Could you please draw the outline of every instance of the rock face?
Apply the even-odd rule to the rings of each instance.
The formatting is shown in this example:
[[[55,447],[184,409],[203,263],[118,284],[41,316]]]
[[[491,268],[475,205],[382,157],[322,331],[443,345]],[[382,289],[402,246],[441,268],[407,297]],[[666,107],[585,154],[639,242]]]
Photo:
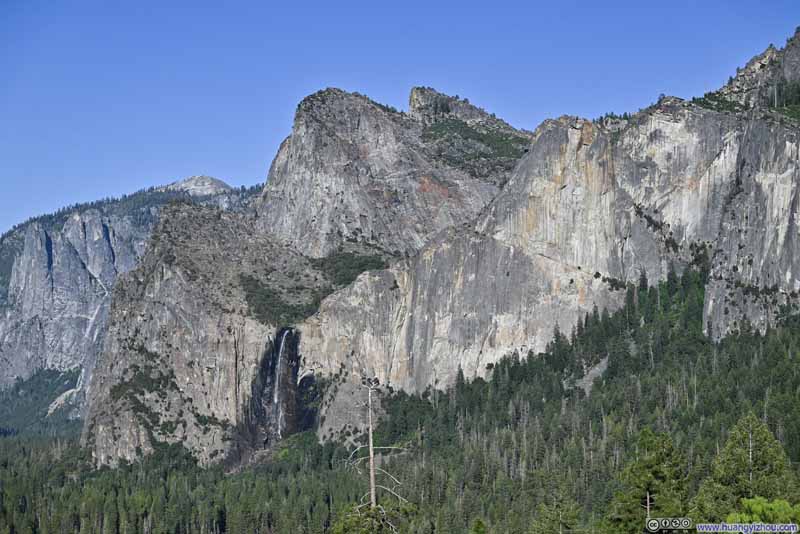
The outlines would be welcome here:
[[[422,249],[420,254],[385,271],[364,273],[355,284],[323,301],[320,312],[298,327],[303,333],[300,350],[305,359],[334,374],[342,365],[379,376],[384,383],[414,391],[451,382],[460,366],[467,376],[484,375],[488,364],[515,350],[521,354],[543,350],[556,326],[566,332],[593,307],[613,309],[623,304],[625,281],[635,281],[643,270],[650,280],[664,279],[671,264],[677,271],[710,255],[712,276],[705,309],[711,330],[718,335],[735,328],[743,317],[763,326],[778,306],[737,306],[737,313],[721,311],[721,302],[730,302],[739,292],[728,290],[737,287],[775,288],[783,304],[800,285],[796,220],[798,171],[798,131],[767,115],[758,118],[715,112],[675,99],[668,99],[636,115],[621,133],[572,116],[545,122],[536,132],[529,152],[519,163],[507,186],[469,230],[453,230]]]
[[[26,378],[37,369],[45,368],[65,370],[80,366],[90,369],[99,343],[103,337],[110,297],[117,275],[132,268],[143,251],[150,224],[137,224],[130,218],[105,215],[95,208],[69,215],[62,228],[49,230],[40,222],[32,222],[23,231],[22,251],[15,259],[11,273],[8,294],[8,305],[0,322],[0,386],[7,386],[17,378]]]
[[[313,375],[306,375],[301,381],[299,376],[301,360],[298,348],[299,333],[290,328],[281,328],[275,335],[260,366],[258,374],[252,385],[251,396],[245,406],[245,413],[235,432],[236,439],[233,445],[238,448],[231,460],[235,461],[240,460],[258,449],[263,449],[289,435],[311,427],[315,420],[315,412],[304,404],[304,397],[314,393],[315,385]]]
[[[745,108],[758,107],[782,107],[788,85],[800,82],[800,26],[793,37],[788,40],[784,48],[778,50],[771,44],[766,51],[750,60],[745,67],[737,71],[736,76],[718,92],[727,100],[736,103]]]
[[[388,271],[365,274],[351,287],[324,300],[320,312],[302,325],[302,355],[332,373],[346,365],[378,376],[386,383],[413,390],[450,383],[460,366],[468,376],[485,374],[487,364],[511,352],[542,351],[556,326],[566,331],[593,305],[612,309],[621,304],[622,292],[615,290],[645,272],[650,280],[664,279],[671,264],[676,270],[708,261],[711,272],[705,307],[708,334],[718,337],[738,328],[745,319],[763,329],[782,305],[795,303],[800,285],[797,252],[797,186],[800,175],[797,124],[768,110],[768,101],[749,99],[752,106],[737,113],[716,111],[668,97],[623,124],[597,124],[571,117],[545,122],[535,133],[533,143],[506,186],[469,231],[453,232],[424,247],[418,255]],[[771,49],[751,62],[737,77],[742,87],[752,72],[770,73],[768,79],[794,83],[800,76],[797,34],[782,51]],[[749,81],[751,89],[769,84]],[[426,107],[437,109],[435,98]],[[730,92],[736,81],[719,93]]]
[[[439,124],[436,119],[415,118],[387,109],[359,95],[328,89],[301,102],[292,136],[282,147],[270,172],[270,190],[258,205],[258,217],[186,206],[166,211],[138,267],[120,279],[115,290],[108,334],[97,365],[84,438],[99,463],[115,463],[121,458],[132,459],[165,443],[181,442],[206,463],[224,458],[240,462],[284,435],[308,424],[311,416],[297,400],[313,389],[312,373],[316,363],[302,363],[297,349],[304,333],[284,328],[315,312],[319,298],[340,286],[347,273],[400,253],[409,254],[439,231],[474,216],[499,190],[492,180],[503,182],[511,165],[506,161],[483,176],[440,163],[422,138],[427,124]],[[515,143],[527,144],[527,136],[465,102],[437,94],[442,101],[451,102],[476,126],[463,127],[500,131]],[[436,139],[437,150],[464,142],[461,131]],[[457,149],[490,158],[492,151],[476,140]],[[327,229],[359,212],[360,227],[342,226],[344,232],[332,234]]]
[[[708,333],[716,337],[741,327],[743,320],[765,328],[782,304],[795,304],[800,286],[799,230],[797,223],[800,146],[798,122],[771,109],[759,91],[737,101],[731,85],[694,103],[668,97],[624,120],[590,121],[570,116],[546,121],[532,133],[516,130],[464,101],[421,88],[412,90],[409,113],[399,113],[358,95],[327,89],[301,102],[291,136],[282,144],[253,217],[203,208],[180,208],[163,220],[139,266],[117,283],[109,331],[98,363],[84,438],[100,464],[131,459],[164,443],[182,442],[203,462],[243,458],[308,421],[301,400],[312,376],[334,377],[324,401],[321,438],[360,426],[358,375],[376,375],[383,384],[412,391],[449,385],[461,368],[467,377],[488,374],[491,364],[507,354],[534,355],[545,347],[556,328],[568,332],[581,316],[595,309],[615,309],[624,302],[626,285],[644,274],[652,282],[693,265],[709,272],[705,306]],[[781,80],[797,80],[796,35],[783,50],[768,52],[744,71],[767,74],[779,64]],[[386,269],[358,260],[367,250],[392,262]],[[334,282],[352,270],[363,271],[353,283]]]
[[[406,114],[376,103],[363,96],[334,89],[328,89],[309,96],[299,104],[291,135],[282,145],[271,167],[259,210],[262,228],[310,257],[325,257],[347,242],[366,243],[398,255],[411,254],[422,246],[440,229],[470,221],[495,195],[529,142],[527,133],[514,129],[466,102],[425,89],[412,90],[410,112]]]
[[[253,219],[241,214],[188,204],[167,207],[137,268],[120,278],[115,289],[108,331],[91,390],[84,439],[100,463],[115,463],[121,458],[131,460],[165,443],[184,443],[204,464],[234,454],[244,456],[247,448],[275,439],[301,425],[303,418],[294,405],[298,366],[297,334],[248,312],[249,291],[263,290],[263,298],[272,304],[289,307],[312,299],[312,290],[328,284],[324,276],[309,261],[268,236],[255,232]],[[242,276],[251,282],[243,285]]]
[[[385,271],[363,274],[355,284],[323,301],[320,312],[298,327],[303,333],[300,350],[306,361],[318,363],[331,374],[344,365],[359,373],[376,374],[385,384],[418,391],[430,385],[442,387],[453,381],[460,366],[468,377],[486,374],[486,365],[515,350],[523,354],[540,349],[549,341],[556,325],[569,329],[581,313],[588,313],[594,305],[613,308],[621,302],[622,292],[608,290],[608,277],[617,276],[620,262],[616,254],[615,183],[610,164],[612,156],[609,141],[588,121],[568,118],[547,122],[536,131],[529,153],[521,160],[503,192],[471,228],[454,229],[423,248],[418,255]],[[657,249],[654,238],[647,244]]]
[[[97,352],[103,343],[112,291],[118,276],[133,269],[142,255],[161,206],[170,201],[187,197],[185,191],[146,190],[117,200],[99,202],[72,208],[53,215],[37,218],[10,231],[0,239],[0,281],[4,290],[0,297],[0,387],[8,386],[17,378],[25,379],[40,368],[64,370],[80,368],[83,372],[77,389],[82,390],[90,380]],[[243,206],[249,194],[224,186],[221,193],[203,197],[202,202],[222,202],[230,206]]]

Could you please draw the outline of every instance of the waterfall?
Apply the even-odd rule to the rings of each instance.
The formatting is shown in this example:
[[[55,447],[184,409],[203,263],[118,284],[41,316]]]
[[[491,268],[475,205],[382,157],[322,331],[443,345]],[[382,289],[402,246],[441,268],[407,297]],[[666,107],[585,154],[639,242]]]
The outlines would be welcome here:
[[[292,330],[287,328],[284,331],[278,343],[277,352],[277,360],[275,363],[275,370],[273,384],[273,397],[272,401],[277,410],[277,419],[276,423],[278,440],[282,437],[282,433],[284,422],[283,408],[280,396],[281,389],[280,384],[282,368],[284,357],[285,341],[286,337]]]
[[[252,457],[256,451],[273,448],[277,442],[292,434],[313,428],[316,420],[319,393],[313,373],[299,377],[302,359],[299,353],[300,331],[290,327],[281,327],[267,340],[260,360],[258,372],[251,385],[251,394],[243,407],[244,419],[235,430],[235,446],[227,460],[232,465]]]
[[[273,404],[277,403],[279,399],[279,383],[283,359],[283,355],[285,346],[285,339],[291,330],[289,329],[285,329],[280,339],[278,346],[278,353],[275,371],[273,398]]]

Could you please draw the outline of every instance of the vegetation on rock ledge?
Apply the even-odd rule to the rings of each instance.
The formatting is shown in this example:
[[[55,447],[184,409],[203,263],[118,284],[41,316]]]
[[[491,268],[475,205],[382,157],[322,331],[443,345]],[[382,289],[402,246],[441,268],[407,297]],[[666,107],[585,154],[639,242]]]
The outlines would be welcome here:
[[[529,142],[526,137],[491,131],[484,132],[472,127],[462,120],[452,118],[439,121],[427,127],[423,133],[423,140],[434,141],[451,136],[458,136],[465,140],[478,142],[489,148],[492,152],[494,157],[518,158],[522,156]],[[482,157],[480,152],[471,155],[472,158]]]
[[[311,298],[304,301],[290,301],[289,295],[255,277],[248,275],[241,275],[240,280],[250,312],[262,323],[275,325],[287,325],[294,324],[316,313],[322,299],[328,295],[335,289],[351,284],[363,271],[384,269],[388,263],[379,255],[362,255],[351,252],[339,251],[324,258],[310,260],[312,266],[322,272],[329,283],[311,292]],[[309,289],[299,285],[297,289]]]

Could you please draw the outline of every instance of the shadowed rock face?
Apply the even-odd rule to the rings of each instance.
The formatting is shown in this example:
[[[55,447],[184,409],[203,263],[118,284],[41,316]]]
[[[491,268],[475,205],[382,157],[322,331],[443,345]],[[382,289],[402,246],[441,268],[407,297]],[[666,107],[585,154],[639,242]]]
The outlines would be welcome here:
[[[261,362],[257,376],[253,382],[251,395],[246,405],[242,420],[232,432],[232,447],[226,458],[228,465],[235,467],[257,456],[260,451],[268,450],[283,438],[312,427],[317,413],[306,402],[315,400],[316,387],[313,374],[309,374],[301,380],[299,374],[301,364],[299,350],[299,333],[292,328],[280,328],[269,343]]]
[[[9,385],[17,378],[28,378],[35,370],[44,368],[66,370],[81,365],[85,370],[82,382],[86,382],[105,331],[110,295],[118,274],[132,269],[143,250],[150,229],[147,223],[140,225],[130,218],[105,215],[95,208],[69,216],[61,229],[49,229],[39,222],[31,223],[19,231],[23,236],[21,250],[14,261],[10,277],[7,306],[0,316],[0,387]]]
[[[282,328],[277,333],[262,363],[258,379],[253,383],[254,390],[251,398],[250,409],[244,422],[258,432],[262,444],[267,445],[297,431],[299,424],[296,389],[300,359],[298,349],[299,336],[292,328]]]

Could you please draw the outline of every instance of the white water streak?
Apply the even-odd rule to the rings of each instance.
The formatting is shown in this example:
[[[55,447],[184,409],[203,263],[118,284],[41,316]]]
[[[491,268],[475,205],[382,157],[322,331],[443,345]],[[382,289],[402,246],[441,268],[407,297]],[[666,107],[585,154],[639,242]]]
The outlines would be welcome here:
[[[280,347],[278,353],[278,360],[275,369],[275,374],[273,382],[273,404],[276,404],[278,409],[277,428],[278,439],[282,438],[283,413],[281,404],[279,402],[280,381],[285,343],[286,336],[289,332],[288,328],[284,332],[280,340]]]

